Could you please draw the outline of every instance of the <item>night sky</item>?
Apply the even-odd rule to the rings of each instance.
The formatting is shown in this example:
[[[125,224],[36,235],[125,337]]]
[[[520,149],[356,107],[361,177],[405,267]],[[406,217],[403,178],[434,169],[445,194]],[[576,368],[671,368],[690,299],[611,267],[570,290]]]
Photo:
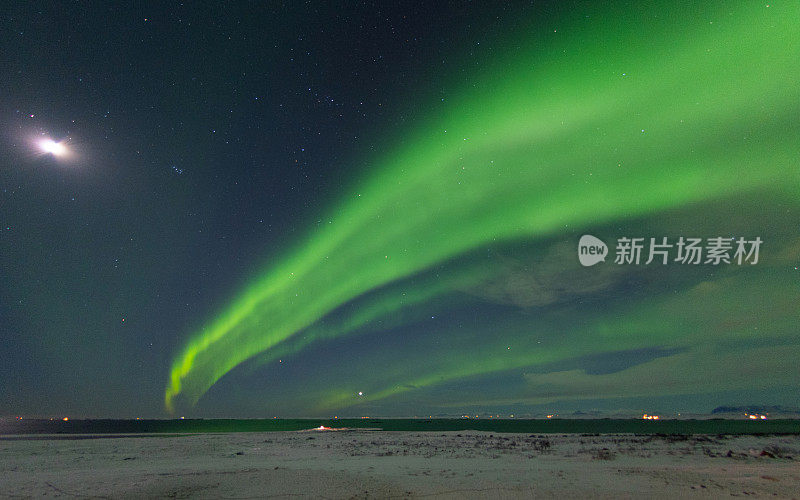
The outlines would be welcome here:
[[[679,2],[394,2],[269,2],[110,7],[106,2],[10,2],[0,18],[0,416],[208,417],[384,416],[565,413],[580,411],[708,412],[717,405],[800,405],[800,28],[797,2],[732,2],[689,5]],[[581,266],[578,243],[588,233],[609,246],[605,262]],[[623,238],[644,238],[640,263],[621,258]],[[679,241],[700,238],[700,263],[681,258]],[[724,260],[712,259],[713,246],[731,245]],[[648,253],[666,237],[666,260]]]

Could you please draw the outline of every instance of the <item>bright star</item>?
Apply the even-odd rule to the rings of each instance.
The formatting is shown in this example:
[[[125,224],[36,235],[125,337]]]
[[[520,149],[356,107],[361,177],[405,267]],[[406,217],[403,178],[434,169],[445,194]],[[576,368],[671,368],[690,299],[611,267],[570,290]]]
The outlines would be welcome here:
[[[45,152],[57,157],[66,155],[68,151],[65,145],[61,142],[56,142],[50,139],[43,139],[39,144],[40,148]]]

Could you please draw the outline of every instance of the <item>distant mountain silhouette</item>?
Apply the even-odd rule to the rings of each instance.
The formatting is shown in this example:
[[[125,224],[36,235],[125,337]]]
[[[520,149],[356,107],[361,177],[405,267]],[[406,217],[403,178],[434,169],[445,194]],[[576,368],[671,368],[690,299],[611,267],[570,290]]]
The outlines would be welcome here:
[[[748,405],[746,406],[721,406],[714,408],[711,412],[711,414],[729,413],[738,413],[761,414],[773,413],[775,414],[800,413],[800,408],[795,407],[775,406],[753,405]]]

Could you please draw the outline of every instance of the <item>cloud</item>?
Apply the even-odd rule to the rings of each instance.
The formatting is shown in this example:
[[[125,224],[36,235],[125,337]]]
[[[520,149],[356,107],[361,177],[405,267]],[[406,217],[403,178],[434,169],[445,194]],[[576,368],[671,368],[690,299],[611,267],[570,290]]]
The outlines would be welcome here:
[[[795,385],[799,374],[796,360],[800,358],[800,344],[746,349],[734,349],[720,353],[720,346],[706,345],[694,348],[690,351],[656,359],[614,373],[594,374],[578,369],[559,372],[525,374],[528,390],[532,397],[523,399],[531,403],[537,403],[570,399],[594,399],[641,396],[658,396],[749,389],[765,389],[777,386]]]
[[[513,305],[526,308],[531,307],[540,307],[599,293],[611,288],[627,274],[627,270],[621,267],[601,264],[590,269],[580,266],[577,258],[576,241],[560,241],[552,245],[539,254],[522,257],[499,254],[495,264],[495,274],[484,282],[463,291],[467,293],[494,303]]]

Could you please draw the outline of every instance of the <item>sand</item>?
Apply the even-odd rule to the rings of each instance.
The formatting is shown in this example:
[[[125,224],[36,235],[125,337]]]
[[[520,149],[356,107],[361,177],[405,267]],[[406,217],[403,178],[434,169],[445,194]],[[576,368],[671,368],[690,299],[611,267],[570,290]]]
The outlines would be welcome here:
[[[104,497],[291,498],[476,498],[563,497],[624,498],[648,496],[667,497],[728,497],[732,496],[800,498],[800,436],[680,436],[495,434],[483,432],[380,432],[357,430],[352,431],[207,434],[174,436],[21,436],[0,438],[0,497]]]

